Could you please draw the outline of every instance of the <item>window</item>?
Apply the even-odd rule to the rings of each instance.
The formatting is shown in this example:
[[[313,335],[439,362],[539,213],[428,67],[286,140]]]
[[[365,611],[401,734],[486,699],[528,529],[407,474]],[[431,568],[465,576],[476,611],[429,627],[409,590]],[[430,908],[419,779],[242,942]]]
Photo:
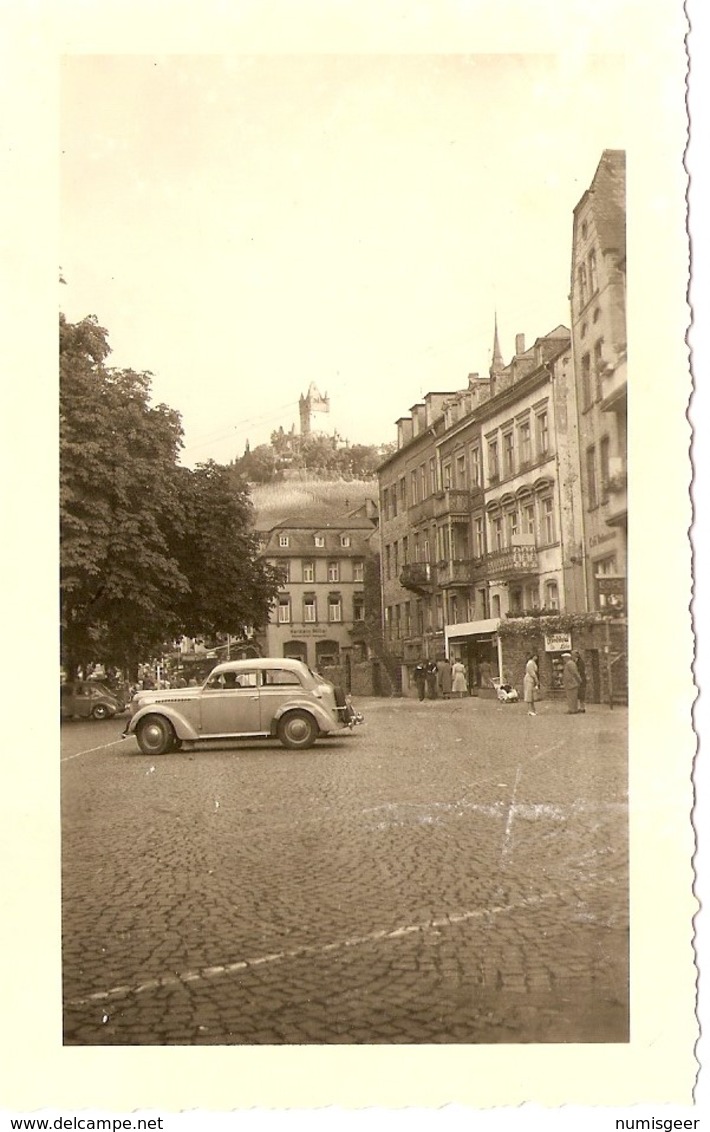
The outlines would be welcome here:
[[[457,624],[459,619],[458,616],[458,600],[456,594],[451,594],[449,601],[449,619],[451,624]]]
[[[353,580],[356,582],[362,582],[364,579],[364,562],[361,560],[355,560],[353,563]]]
[[[417,532],[413,535],[414,557],[414,561],[419,563],[420,556],[419,533]]]
[[[405,602],[403,609],[403,631],[405,638],[411,635],[411,602]]]
[[[470,454],[471,482],[473,486],[481,486],[481,480],[480,450],[478,446],[470,448]]]
[[[382,513],[385,520],[389,518],[389,488],[383,488],[382,493]]]
[[[325,537],[322,535],[314,535],[314,542],[315,546],[321,548],[325,546]]]
[[[317,623],[317,607],[315,595],[306,595],[304,598],[304,622],[309,623]]]
[[[595,342],[594,349],[594,364],[595,386],[595,396],[598,401],[602,394],[601,385],[604,367],[604,352],[603,354],[604,341],[600,338]]]
[[[589,283],[591,294],[594,294],[598,289],[598,278],[596,254],[594,250],[591,250],[588,257]]]
[[[401,635],[401,606],[397,604],[394,608],[394,635],[397,640]]]
[[[330,582],[338,582],[340,578],[339,562],[335,561],[329,561],[327,569],[327,580]]]
[[[391,548],[388,544],[385,547],[385,577],[390,580],[391,577]]]
[[[420,479],[420,491],[419,496],[421,500],[425,499],[427,494],[426,483],[426,465],[422,464],[419,471]]]
[[[302,568],[302,581],[305,583],[315,583],[315,562],[311,560],[306,561],[303,561]]]
[[[391,510],[391,515],[393,518],[397,516],[398,510],[397,489],[396,484],[393,484],[391,488],[390,498]]]
[[[556,542],[555,518],[554,515],[554,505],[552,497],[544,497],[541,502],[541,518],[543,542],[549,544]]]
[[[509,545],[513,545],[515,537],[518,535],[518,515],[516,510],[513,510],[506,513],[507,535]]]
[[[545,605],[547,609],[557,610],[559,607],[559,602],[558,585],[556,581],[548,581],[545,586]]]
[[[498,480],[499,476],[498,457],[498,445],[496,440],[489,441],[488,449],[489,471],[489,478],[490,482],[494,482]]]
[[[610,441],[608,436],[603,436],[600,441],[600,473],[601,495],[602,499],[606,499],[608,495],[608,484],[610,476]]]
[[[342,622],[342,603],[340,595],[330,594],[328,600],[329,622],[333,623]]]
[[[391,638],[392,614],[392,608],[388,605],[385,609],[385,633],[386,637]]]
[[[526,503],[523,508],[523,529],[525,534],[536,536],[535,511],[534,503]]]
[[[463,489],[466,487],[466,461],[465,454],[462,453],[456,457],[456,487]]]
[[[499,516],[493,520],[493,530],[494,534],[493,539],[495,548],[499,550],[503,548],[503,529],[502,518]]]
[[[520,613],[523,607],[522,600],[523,600],[522,593],[522,589],[518,588],[510,591],[510,601],[511,611],[515,613]]]
[[[519,451],[521,467],[528,465],[531,460],[531,430],[529,420],[525,420],[519,424]]]
[[[500,597],[497,593],[491,597],[491,616],[494,618],[500,618],[501,606],[500,601]]]
[[[290,581],[290,577],[291,569],[290,571],[291,564],[289,560],[287,560],[277,563],[281,573],[281,584],[284,585]]]
[[[289,547],[289,536],[284,534],[279,534],[279,547]]]
[[[474,521],[474,550],[475,556],[479,558],[483,556],[484,550],[484,535],[483,518],[476,518]]]
[[[423,542],[423,561],[427,563],[430,561],[430,555],[429,538],[425,535]]]
[[[436,492],[437,488],[436,460],[433,456],[429,461],[429,493],[432,494]]]
[[[301,685],[301,681],[297,673],[289,670],[275,669],[262,671],[263,685],[266,686]]]
[[[417,471],[415,470],[410,473],[410,482],[411,504],[413,505],[418,502],[418,478]]]
[[[355,593],[353,596],[353,617],[354,621],[363,621],[365,618],[365,609],[364,594],[360,593]]]
[[[589,408],[591,401],[591,357],[588,351],[581,357],[581,382],[582,404],[583,409]]]
[[[588,295],[587,270],[585,264],[581,264],[578,269],[578,280],[579,302],[580,308],[585,306],[589,296]]]
[[[538,414],[537,419],[537,437],[538,455],[541,457],[547,453],[549,448],[549,433],[548,414],[546,410]]]
[[[513,433],[510,431],[503,434],[503,447],[504,473],[507,477],[513,475],[514,469],[514,450]]]
[[[278,605],[278,624],[286,624],[291,622],[291,605],[290,596],[285,597],[280,597]]]
[[[408,553],[408,537],[404,536],[402,540],[402,561],[403,565],[407,565],[409,560]]]
[[[443,489],[446,490],[450,489],[452,485],[452,473],[451,462],[449,461],[443,465]]]
[[[399,573],[399,554],[398,543],[395,541],[393,545],[393,572],[396,579]]]
[[[351,543],[351,539],[349,535],[341,535],[340,539],[340,543],[341,547],[350,547]]]
[[[404,476],[399,480],[399,496],[400,510],[403,511],[406,509],[406,480]]]
[[[591,446],[586,453],[587,489],[587,499],[588,509],[593,509],[597,507],[599,502],[597,489],[596,466],[596,453],[595,446]]]

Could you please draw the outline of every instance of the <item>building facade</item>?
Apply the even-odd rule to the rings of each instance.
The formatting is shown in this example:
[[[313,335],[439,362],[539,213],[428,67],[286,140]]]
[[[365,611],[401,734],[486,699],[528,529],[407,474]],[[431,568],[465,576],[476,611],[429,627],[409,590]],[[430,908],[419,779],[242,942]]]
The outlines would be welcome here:
[[[583,610],[582,512],[575,391],[569,329],[559,326],[526,350],[523,335],[517,336],[515,357],[505,366],[500,353],[496,326],[492,363],[487,380],[472,373],[466,389],[453,393],[429,394],[397,423],[398,450],[379,467],[384,631],[387,646],[404,667],[403,687],[414,662],[447,654],[465,661],[471,685],[480,685],[487,672],[500,679],[506,668],[499,628],[505,618]]]
[[[261,648],[266,656],[296,658],[319,670],[337,668],[350,656],[359,654],[357,627],[364,623],[368,615],[366,599],[366,568],[375,553],[373,542],[377,529],[377,518],[361,515],[347,515],[329,520],[294,517],[280,522],[262,535],[262,554],[268,562],[283,569],[284,579],[268,624],[262,634]]]
[[[625,163],[625,151],[604,150],[590,186],[574,209],[570,293],[574,363],[577,398],[584,505],[584,544],[585,579],[590,610],[624,609],[627,562],[627,395]]]

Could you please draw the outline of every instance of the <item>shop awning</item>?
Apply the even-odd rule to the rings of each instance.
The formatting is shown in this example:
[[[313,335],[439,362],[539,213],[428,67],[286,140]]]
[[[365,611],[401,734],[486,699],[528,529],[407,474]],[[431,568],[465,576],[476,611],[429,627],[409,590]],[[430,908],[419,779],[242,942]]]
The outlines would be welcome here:
[[[483,620],[453,624],[445,626],[444,631],[447,648],[450,641],[468,638],[477,638],[481,636],[490,636],[498,631],[500,624],[500,618],[490,618]]]

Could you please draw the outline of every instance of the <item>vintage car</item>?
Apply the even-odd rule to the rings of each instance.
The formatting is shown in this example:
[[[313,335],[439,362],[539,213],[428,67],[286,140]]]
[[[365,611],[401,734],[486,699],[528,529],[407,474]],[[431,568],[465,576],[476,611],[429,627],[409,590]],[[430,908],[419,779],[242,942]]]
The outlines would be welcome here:
[[[216,666],[201,687],[136,692],[130,704],[130,718],[123,735],[135,734],[141,750],[146,754],[159,755],[182,746],[190,747],[203,740],[277,737],[286,748],[303,749],[312,746],[318,737],[351,728],[363,719],[342,692],[299,660],[284,658],[256,658],[222,663]]]
[[[104,685],[92,680],[63,683],[60,688],[60,715],[62,719],[77,717],[101,720],[110,718],[125,710],[125,706],[119,698]]]

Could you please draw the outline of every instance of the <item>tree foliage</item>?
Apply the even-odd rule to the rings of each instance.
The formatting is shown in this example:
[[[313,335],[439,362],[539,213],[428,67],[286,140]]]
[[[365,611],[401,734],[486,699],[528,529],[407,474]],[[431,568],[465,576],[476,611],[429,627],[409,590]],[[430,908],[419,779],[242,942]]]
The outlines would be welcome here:
[[[272,433],[269,445],[263,444],[251,450],[248,446],[242,457],[235,461],[234,467],[247,481],[254,483],[271,483],[283,479],[286,470],[295,470],[307,472],[313,475],[337,479],[362,479],[374,477],[377,467],[393,449],[392,445],[365,445],[361,444],[345,445],[339,444],[336,437],[318,433],[302,436],[280,428]]]
[[[163,643],[191,630],[208,632],[219,622],[218,593],[220,585],[224,622],[218,629],[235,632],[229,625],[261,622],[275,593],[268,569],[256,562],[256,544],[249,530],[249,503],[243,493],[225,499],[224,484],[232,481],[226,469],[218,475],[216,464],[193,472],[176,464],[183,432],[179,413],[163,404],[151,405],[151,374],[107,367],[109,349],[106,332],[92,316],[72,325],[60,315],[60,585],[63,664],[69,673],[93,660],[128,668],[157,650]],[[211,552],[220,560],[216,572],[212,565]],[[222,557],[238,563],[227,570]],[[233,583],[238,593],[226,592]]]

